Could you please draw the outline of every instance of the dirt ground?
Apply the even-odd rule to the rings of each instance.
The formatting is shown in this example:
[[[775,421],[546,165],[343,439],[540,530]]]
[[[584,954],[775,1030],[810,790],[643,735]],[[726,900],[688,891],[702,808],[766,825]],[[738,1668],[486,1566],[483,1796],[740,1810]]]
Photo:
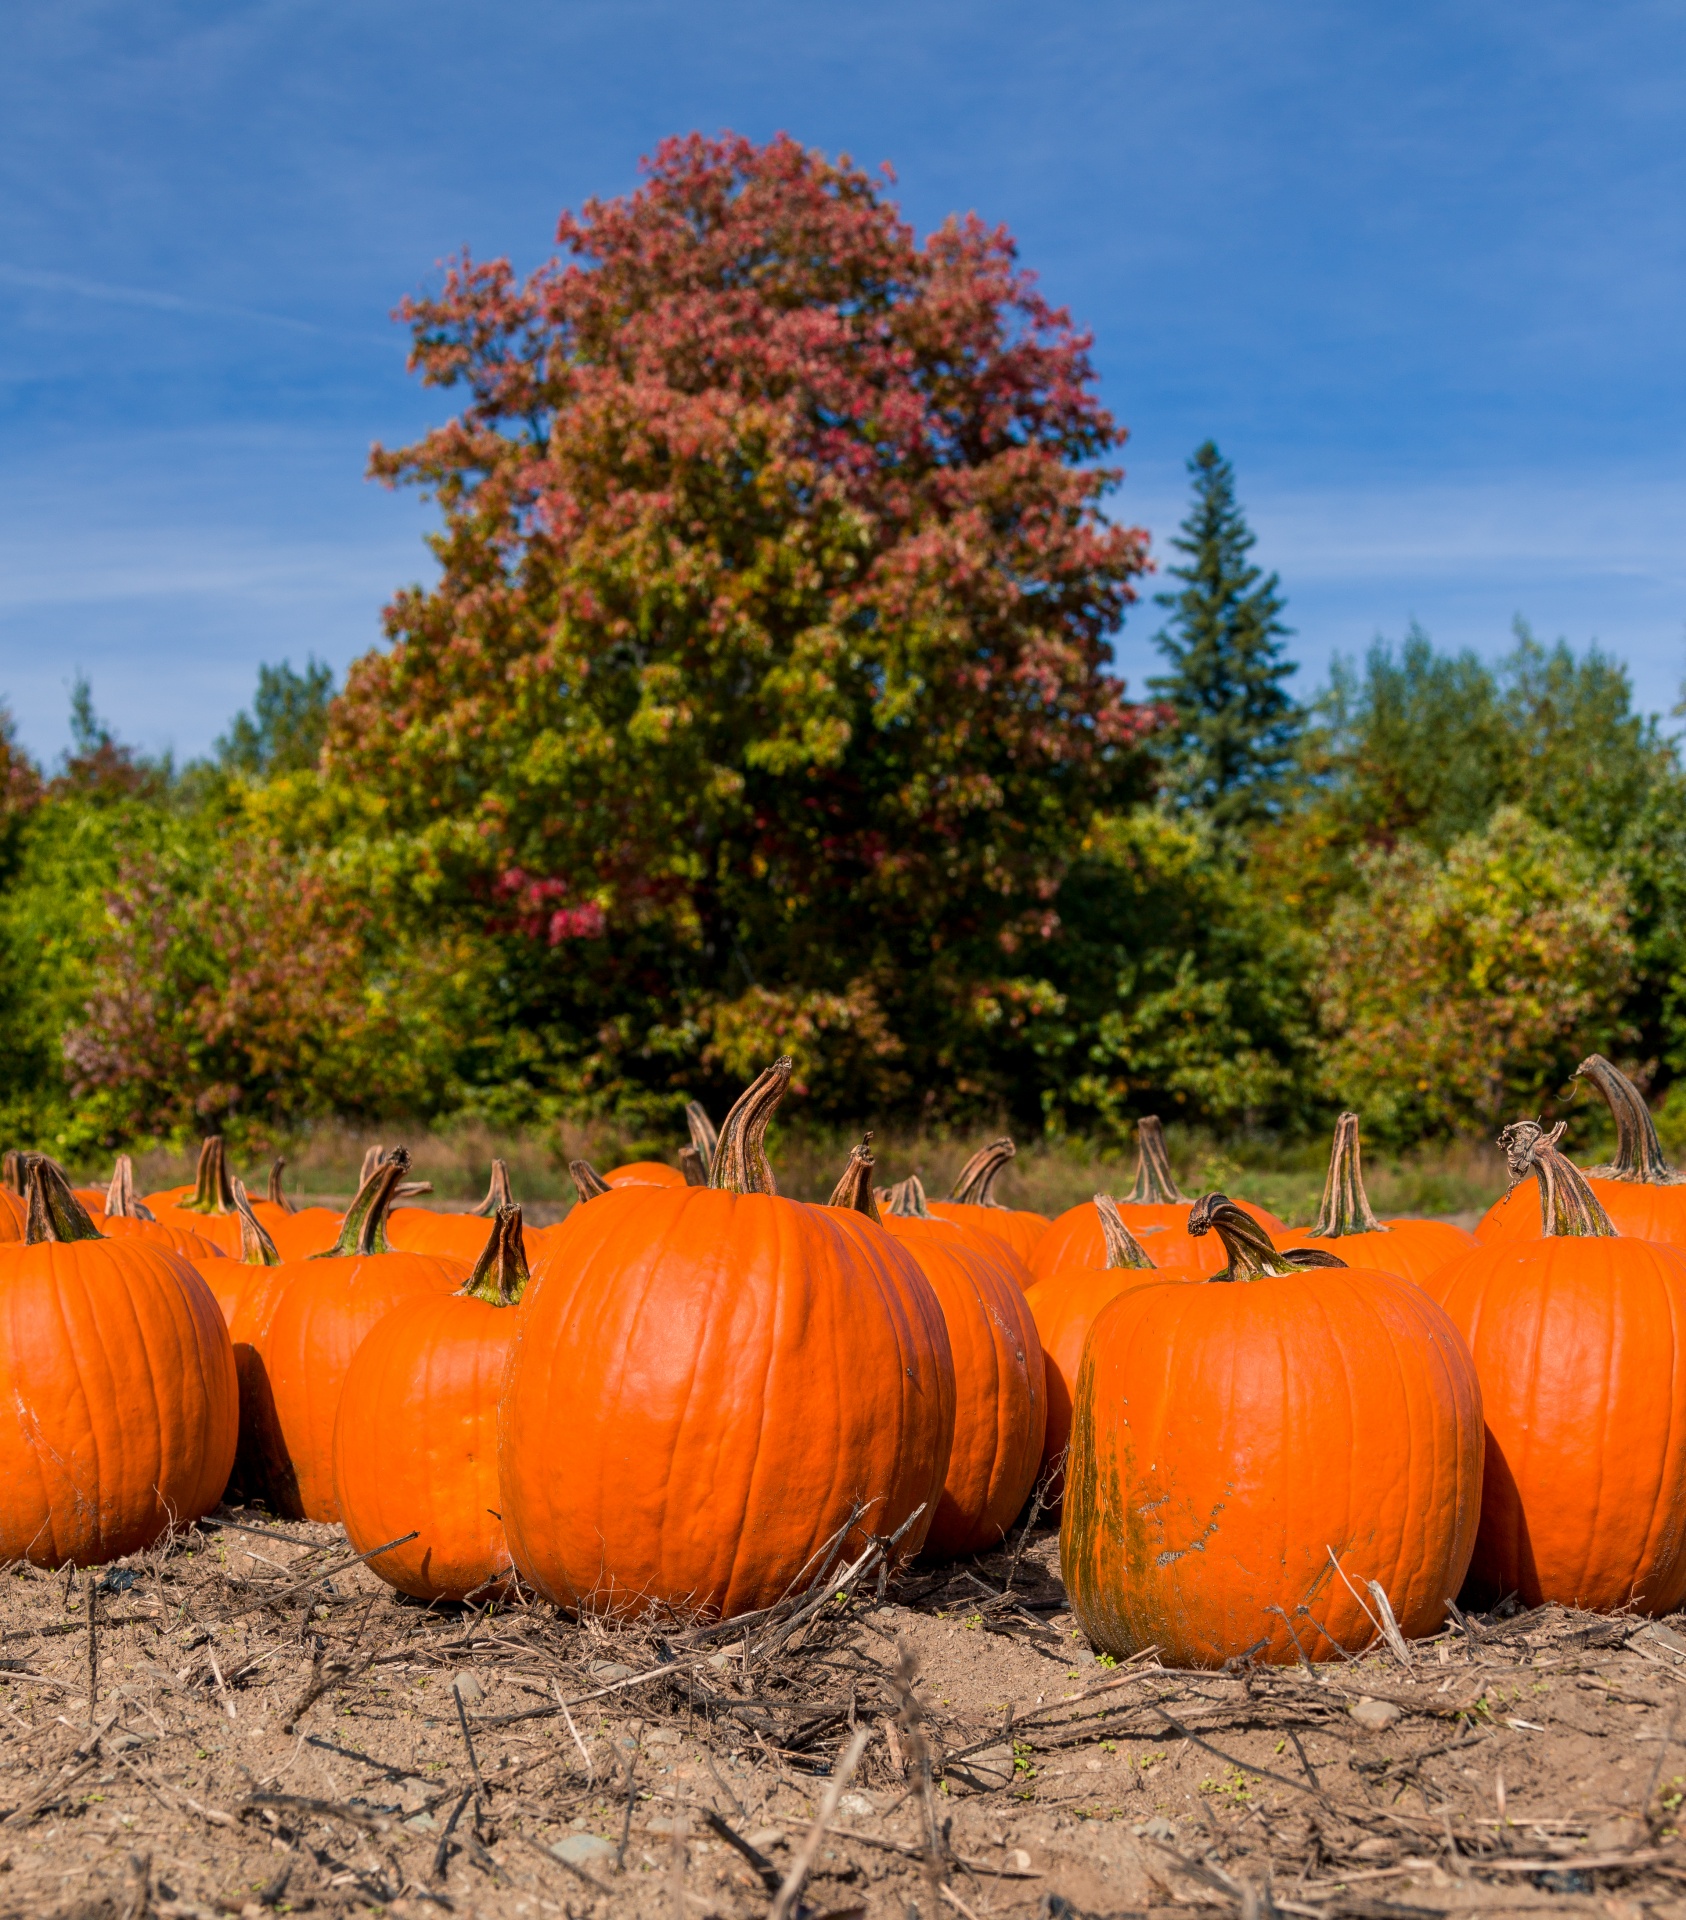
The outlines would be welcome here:
[[[1478,1617],[1425,1644],[1315,1671],[1167,1672],[1151,1655],[1116,1668],[1089,1653],[1064,1606],[1051,1528],[974,1562],[901,1574],[879,1595],[877,1549],[761,1618],[716,1629],[614,1630],[523,1603],[484,1613],[401,1600],[352,1558],[340,1532],[227,1509],[148,1556],[92,1576],[17,1571],[0,1580],[0,1915],[256,1916],[282,1912],[780,1918],[1116,1915],[1175,1905],[1254,1915],[1393,1916],[1510,1911],[1686,1916],[1686,1634],[1664,1624],[1562,1611]]]

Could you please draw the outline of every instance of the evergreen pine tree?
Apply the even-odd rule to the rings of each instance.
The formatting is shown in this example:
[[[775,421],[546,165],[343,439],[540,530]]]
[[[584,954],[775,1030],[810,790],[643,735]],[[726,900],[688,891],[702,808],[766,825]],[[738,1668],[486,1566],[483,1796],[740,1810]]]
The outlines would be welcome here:
[[[1175,713],[1175,729],[1167,748],[1171,791],[1180,804],[1205,811],[1221,825],[1237,825],[1270,813],[1302,723],[1302,712],[1282,684],[1297,668],[1284,654],[1283,600],[1277,575],[1264,576],[1246,557],[1256,541],[1236,501],[1232,468],[1209,439],[1188,462],[1194,482],[1194,504],[1173,544],[1188,560],[1169,571],[1184,587],[1155,597],[1173,616],[1155,640],[1172,670],[1147,684]]]

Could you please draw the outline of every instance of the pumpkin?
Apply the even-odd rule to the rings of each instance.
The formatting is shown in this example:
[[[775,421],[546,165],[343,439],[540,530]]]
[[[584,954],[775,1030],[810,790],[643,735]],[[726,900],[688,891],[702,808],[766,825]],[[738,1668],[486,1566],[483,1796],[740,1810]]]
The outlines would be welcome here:
[[[954,1418],[954,1366],[940,1308],[914,1262],[885,1235],[868,1238],[831,1210],[779,1197],[761,1143],[792,1069],[786,1058],[764,1072],[736,1104],[722,1129],[710,1186],[612,1190],[574,1208],[545,1251],[524,1308],[505,1386],[499,1441],[501,1508],[516,1568],[543,1596],[564,1607],[632,1614],[659,1607],[731,1615],[766,1606],[821,1572],[828,1543],[859,1554],[867,1535],[898,1537],[894,1558],[923,1546],[946,1475]]]
[[[1612,1163],[1584,1170],[1584,1179],[1618,1235],[1686,1246],[1686,1178],[1672,1168],[1661,1148],[1650,1113],[1638,1088],[1607,1059],[1594,1054],[1580,1064],[1574,1077],[1587,1079],[1607,1102],[1617,1128],[1617,1147]],[[1541,1237],[1541,1214],[1532,1185],[1526,1180],[1514,1183],[1477,1225],[1474,1236],[1482,1243]]]
[[[0,1538],[0,1557],[46,1566],[97,1564],[142,1550],[217,1504],[233,1457],[237,1424],[236,1372],[226,1329],[206,1284],[190,1264],[164,1246],[103,1236],[51,1163],[37,1158],[29,1168],[25,1240],[0,1248]]]
[[[239,1258],[218,1260],[204,1272],[229,1330],[239,1390],[239,1435],[226,1497],[267,1504],[276,1513],[296,1518],[301,1515],[295,1478],[282,1442],[261,1350],[279,1294],[291,1275],[238,1178],[231,1183],[243,1234]]]
[[[223,1249],[189,1229],[158,1222],[134,1193],[132,1161],[128,1155],[117,1156],[113,1177],[105,1193],[105,1207],[99,1221],[101,1232],[110,1238],[143,1240],[168,1247],[202,1270],[215,1293],[215,1284],[210,1279],[210,1269],[228,1263]]]
[[[493,1160],[488,1193],[485,1199],[468,1212],[450,1212],[424,1208],[396,1208],[389,1217],[386,1230],[389,1245],[404,1251],[448,1254],[474,1264],[488,1248],[493,1221],[514,1204],[507,1165],[502,1159]]]
[[[383,1318],[358,1349],[345,1378],[336,1421],[333,1472],[340,1513],[352,1546],[363,1554],[414,1531],[419,1536],[368,1561],[373,1571],[398,1589],[423,1600],[489,1601],[510,1585],[512,1570],[500,1509],[497,1456],[498,1399],[528,1277],[519,1207],[499,1210],[478,1261],[460,1290],[412,1299]]]
[[[638,1161],[612,1169],[603,1177],[610,1189],[630,1186],[649,1186],[670,1187],[688,1184],[682,1170],[657,1161]]]
[[[948,1335],[955,1371],[954,1433],[948,1468],[924,1551],[932,1557],[953,1557],[982,1551],[999,1543],[1028,1498],[1040,1469],[1047,1408],[1041,1343],[1024,1294],[1024,1268],[1005,1244],[929,1213],[917,1177],[901,1183],[890,1211],[880,1214],[869,1183],[873,1157],[865,1143],[855,1149],[829,1204],[874,1221],[913,1257],[937,1297]]]
[[[963,1166],[948,1201],[931,1203],[932,1213],[1001,1239],[1026,1263],[1050,1223],[1039,1213],[1008,1208],[993,1198],[993,1186],[1007,1164],[1017,1154],[1013,1140],[1003,1137],[981,1147]]]
[[[396,1306],[416,1296],[449,1292],[467,1276],[470,1264],[455,1257],[391,1250],[384,1233],[386,1213],[409,1168],[409,1153],[400,1147],[380,1161],[346,1215],[339,1241],[328,1254],[286,1263],[276,1270],[277,1296],[254,1345],[268,1377],[279,1446],[292,1470],[299,1514],[311,1520],[336,1521],[340,1517],[333,1482],[333,1436],[340,1392],[351,1360],[365,1336]]]
[[[194,1188],[172,1188],[146,1197],[145,1205],[160,1224],[190,1231],[231,1255],[237,1255],[240,1243],[240,1224],[234,1202],[223,1137],[213,1135],[201,1143]]]
[[[1049,1475],[1042,1500],[1049,1509],[1057,1508],[1063,1496],[1064,1457],[1069,1444],[1077,1377],[1088,1332],[1096,1316],[1117,1294],[1134,1285],[1199,1277],[1199,1269],[1191,1265],[1161,1269],[1125,1223],[1113,1197],[1098,1193],[1092,1201],[1105,1251],[1105,1262],[1089,1268],[1068,1267],[1031,1286],[1026,1297],[1045,1356],[1048,1406],[1042,1465]]]
[[[1320,1213],[1310,1228],[1284,1236],[1283,1244],[1292,1247],[1321,1246],[1338,1253],[1349,1265],[1379,1269],[1420,1285],[1441,1267],[1476,1244],[1475,1236],[1451,1222],[1401,1217],[1379,1222],[1370,1207],[1362,1178],[1359,1118],[1349,1110],[1338,1117]]]
[[[1686,1255],[1674,1247],[1616,1235],[1597,1188],[1558,1150],[1561,1126],[1548,1133],[1532,1122],[1517,1122],[1500,1135],[1514,1181],[1533,1179],[1544,1231],[1538,1239],[1493,1241],[1463,1255],[1433,1277],[1432,1290],[1469,1343],[1481,1381],[1487,1432],[1482,1522],[1471,1572],[1472,1593],[1489,1602],[1514,1592],[1527,1607],[1551,1602],[1597,1610],[1628,1608],[1656,1616],[1673,1612],[1686,1595]]]
[[[272,1162],[268,1175],[265,1206],[271,1212],[286,1216],[292,1215],[298,1210],[286,1196],[283,1188],[282,1177],[286,1162],[284,1158],[278,1157]]]
[[[1095,1318],[1078,1375],[1061,1536],[1061,1567],[1076,1618],[1096,1648],[1121,1657],[1156,1646],[1165,1667],[1212,1667],[1255,1656],[1277,1664],[1362,1648],[1376,1636],[1377,1603],[1358,1597],[1379,1586],[1407,1638],[1435,1631],[1471,1560],[1481,1508],[1482,1394],[1469,1353],[1450,1319],[1425,1292],[1378,1270],[1352,1269],[1318,1249],[1277,1250],[1263,1227],[1220,1193],[1196,1203],[1189,1230],[1220,1235],[1229,1257],[1224,1270],[1191,1282],[1130,1286]]]
[[[27,1214],[23,1203],[8,1188],[0,1187],[0,1244],[22,1241],[26,1228]]]

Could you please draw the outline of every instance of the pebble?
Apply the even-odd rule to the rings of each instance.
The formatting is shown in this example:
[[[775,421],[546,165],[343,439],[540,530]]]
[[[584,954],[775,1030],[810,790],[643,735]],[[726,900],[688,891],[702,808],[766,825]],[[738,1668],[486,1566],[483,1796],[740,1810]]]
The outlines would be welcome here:
[[[460,1670],[450,1676],[449,1686],[455,1689],[465,1707],[471,1706],[484,1700],[486,1696],[485,1689],[474,1674],[467,1670]]]
[[[1370,1730],[1380,1732],[1392,1726],[1402,1718],[1402,1709],[1394,1703],[1364,1696],[1354,1702],[1349,1710],[1350,1716],[1362,1726]]]
[[[1155,1816],[1144,1822],[1133,1826],[1130,1831],[1136,1836],[1167,1843],[1174,1842],[1177,1837],[1177,1830],[1173,1823],[1162,1816]]]
[[[748,1844],[763,1854],[769,1853],[773,1848],[788,1845],[786,1833],[777,1827],[758,1828],[744,1836]]]
[[[612,1859],[617,1850],[614,1844],[601,1836],[589,1833],[576,1833],[553,1844],[550,1850],[557,1859],[576,1865],[585,1865]]]
[[[848,1790],[841,1795],[838,1802],[838,1810],[847,1817],[860,1818],[869,1816],[876,1811],[875,1801],[866,1793],[856,1790]]]
[[[633,1677],[635,1669],[622,1663],[610,1661],[593,1662],[590,1671],[593,1677],[602,1684]]]

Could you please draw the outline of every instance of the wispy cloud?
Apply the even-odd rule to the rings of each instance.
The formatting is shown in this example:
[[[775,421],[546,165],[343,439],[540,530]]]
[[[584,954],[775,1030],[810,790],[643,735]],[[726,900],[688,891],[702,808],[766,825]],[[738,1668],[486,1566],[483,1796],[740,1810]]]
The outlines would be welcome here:
[[[0,262],[0,283],[28,289],[194,317],[237,320],[284,329],[307,336],[379,347],[390,352],[400,343],[396,333],[380,335],[319,324],[292,316],[237,304],[209,301],[162,291],[95,280],[84,277]]]

